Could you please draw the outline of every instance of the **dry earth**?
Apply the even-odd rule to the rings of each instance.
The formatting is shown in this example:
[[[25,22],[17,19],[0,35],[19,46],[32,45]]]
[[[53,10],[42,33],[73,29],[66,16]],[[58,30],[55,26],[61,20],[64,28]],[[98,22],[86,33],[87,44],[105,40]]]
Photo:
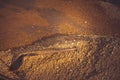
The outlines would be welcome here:
[[[107,2],[105,2],[98,0],[28,0],[30,1],[26,0],[0,0],[0,50],[6,50],[10,48],[17,47],[30,44],[35,41],[45,36],[47,36],[58,33],[65,34],[77,34],[82,35],[86,34],[87,35],[91,34],[100,35],[114,35],[119,36],[120,34],[119,28],[120,26],[120,9],[119,7]]]
[[[0,0],[0,80],[119,80],[120,78],[120,30],[120,6],[119,1],[114,2],[114,0],[56,0]]]
[[[111,37],[103,36],[83,36],[77,35],[79,36],[73,35],[57,35],[55,36],[51,36],[42,40],[38,41],[31,45],[25,47],[17,48],[6,51],[1,51],[0,54],[0,64],[1,62],[0,69],[1,67],[0,72],[1,79],[8,80],[119,80],[120,78],[120,38]],[[16,56],[16,58],[14,57],[12,56]]]

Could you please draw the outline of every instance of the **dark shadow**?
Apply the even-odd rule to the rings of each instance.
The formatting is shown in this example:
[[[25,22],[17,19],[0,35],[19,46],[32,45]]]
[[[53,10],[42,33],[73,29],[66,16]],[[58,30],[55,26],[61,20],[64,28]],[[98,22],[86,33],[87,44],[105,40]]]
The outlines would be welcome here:
[[[36,56],[38,54],[32,53],[30,54],[24,54],[20,56],[14,61],[12,63],[9,69],[10,71],[14,71],[18,69],[19,69],[19,67],[23,64],[23,60],[25,56]]]
[[[1,0],[0,3],[8,5],[6,4],[8,4],[16,6],[21,7],[28,10],[33,8],[34,6],[35,0]]]
[[[102,1],[109,2],[120,7],[120,0],[104,0]]]

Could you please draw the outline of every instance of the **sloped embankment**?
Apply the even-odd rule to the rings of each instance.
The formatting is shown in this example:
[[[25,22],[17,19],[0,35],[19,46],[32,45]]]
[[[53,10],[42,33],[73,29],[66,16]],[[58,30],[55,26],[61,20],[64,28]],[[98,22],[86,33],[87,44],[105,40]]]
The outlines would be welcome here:
[[[103,36],[89,36],[61,35],[55,35],[45,38],[44,38],[36,42],[31,45],[24,47],[13,49],[6,51],[1,51],[0,54],[0,78],[7,79],[16,80],[20,79],[25,80],[119,80],[120,76],[120,40],[119,38]]]

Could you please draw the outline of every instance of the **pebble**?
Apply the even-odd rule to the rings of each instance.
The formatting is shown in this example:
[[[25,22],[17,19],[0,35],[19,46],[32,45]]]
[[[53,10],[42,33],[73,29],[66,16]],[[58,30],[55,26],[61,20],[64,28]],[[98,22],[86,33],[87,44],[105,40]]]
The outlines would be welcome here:
[[[77,40],[72,40],[75,42]]]
[[[86,21],[83,23],[87,24],[89,22]]]
[[[74,45],[74,43],[71,44]]]

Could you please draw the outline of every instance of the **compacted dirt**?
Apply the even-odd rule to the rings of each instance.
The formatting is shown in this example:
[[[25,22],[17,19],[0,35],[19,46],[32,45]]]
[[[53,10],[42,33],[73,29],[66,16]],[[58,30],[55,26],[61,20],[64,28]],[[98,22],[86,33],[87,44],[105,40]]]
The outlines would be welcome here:
[[[120,30],[120,6],[119,1],[109,0],[0,0],[0,80],[119,80],[120,78]]]
[[[104,2],[99,0],[28,0],[30,1],[26,0],[0,0],[0,46],[0,50],[6,50],[10,48],[17,47],[30,44],[35,41],[43,37],[58,33],[65,34],[83,34],[90,35],[88,34],[103,35],[115,35],[119,36],[120,32],[119,29],[120,23],[120,8],[117,6],[108,2]]]

